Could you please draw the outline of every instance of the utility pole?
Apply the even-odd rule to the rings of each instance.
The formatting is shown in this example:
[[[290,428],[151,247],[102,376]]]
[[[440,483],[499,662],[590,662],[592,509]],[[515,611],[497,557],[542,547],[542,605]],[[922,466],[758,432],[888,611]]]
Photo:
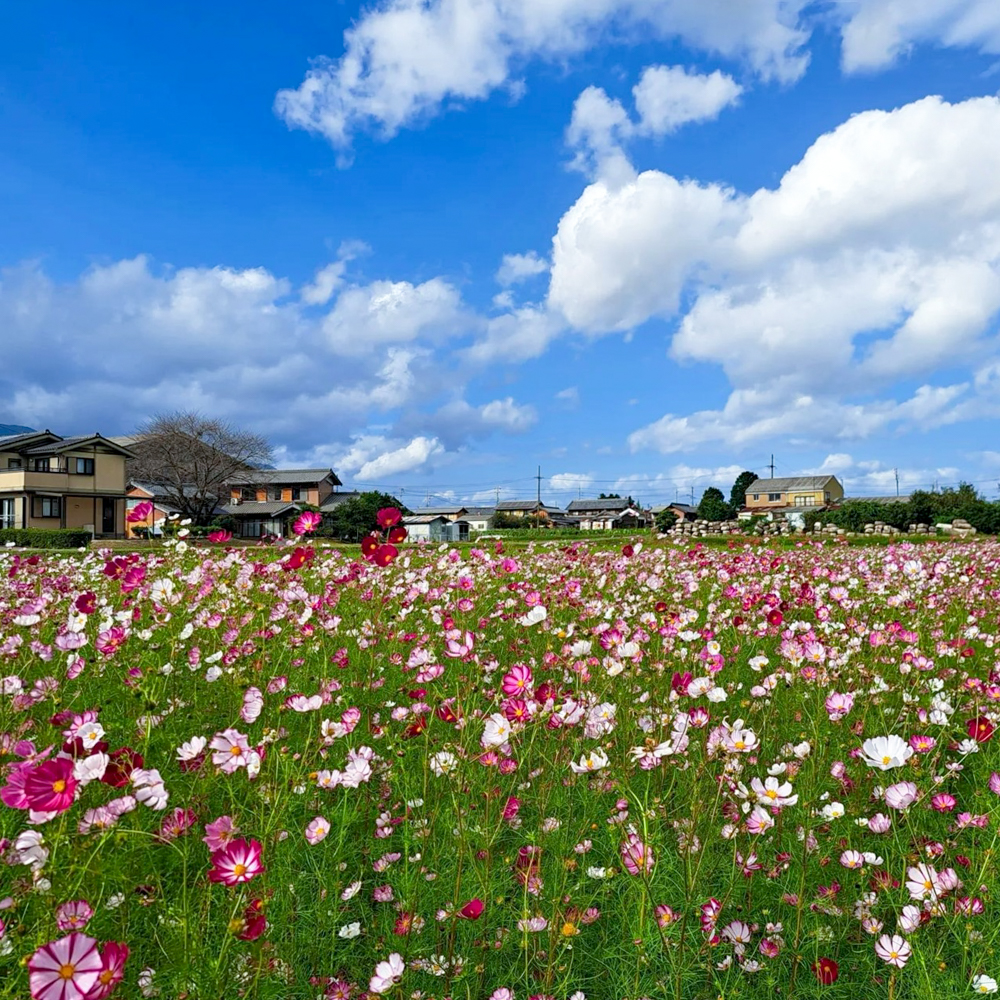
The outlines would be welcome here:
[[[496,504],[499,505],[499,499],[500,487],[501,486],[497,485],[496,490]]]
[[[899,497],[899,479],[898,468],[894,468],[895,481],[896,489],[896,496]]]
[[[690,488],[690,500],[692,507],[694,504],[694,488],[693,484]]]
[[[538,467],[538,473],[535,477],[537,481],[537,501],[539,505],[541,503],[540,496],[541,483],[542,479],[540,465]]]
[[[769,467],[770,469],[770,478],[773,479],[774,477],[774,472],[775,468],[774,457],[772,453]]]

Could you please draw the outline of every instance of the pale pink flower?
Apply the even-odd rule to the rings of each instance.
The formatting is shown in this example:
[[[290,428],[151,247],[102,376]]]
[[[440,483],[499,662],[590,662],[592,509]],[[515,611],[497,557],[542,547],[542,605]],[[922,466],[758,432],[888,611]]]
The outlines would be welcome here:
[[[307,826],[305,832],[305,838],[310,845],[314,845],[319,843],[326,838],[330,831],[330,825],[323,816],[316,816]]]
[[[901,811],[905,809],[916,800],[918,793],[917,786],[912,782],[901,782],[888,787],[885,792],[885,801],[888,807]]]
[[[878,957],[888,964],[902,969],[909,959],[912,952],[911,946],[902,936],[883,934],[875,944],[875,950]]]
[[[233,773],[241,767],[246,767],[249,761],[250,747],[246,736],[234,729],[230,728],[215,735],[208,745],[214,752],[212,758],[213,764],[221,769],[223,773]]]
[[[96,940],[80,933],[74,932],[67,936],[41,946],[28,960],[30,991],[34,1000],[83,1000],[97,984],[103,964],[98,952]]]
[[[401,955],[397,953],[392,953],[387,960],[378,963],[374,974],[371,978],[368,989],[373,993],[380,994],[388,992],[394,986],[399,983],[405,970],[405,966]]]

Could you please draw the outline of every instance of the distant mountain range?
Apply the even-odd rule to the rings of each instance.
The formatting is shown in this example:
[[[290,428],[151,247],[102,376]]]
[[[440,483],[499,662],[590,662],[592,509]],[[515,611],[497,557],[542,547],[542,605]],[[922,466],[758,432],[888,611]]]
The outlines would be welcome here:
[[[12,435],[32,432],[35,429],[22,425],[4,424],[0,423],[0,436]]]

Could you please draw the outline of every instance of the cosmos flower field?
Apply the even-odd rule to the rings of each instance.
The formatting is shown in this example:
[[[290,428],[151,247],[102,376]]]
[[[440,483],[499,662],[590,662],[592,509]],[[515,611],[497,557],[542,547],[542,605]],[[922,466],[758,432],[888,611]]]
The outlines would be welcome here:
[[[996,991],[1000,903],[996,862],[1000,816],[1000,649],[1000,544],[985,541],[868,547],[807,541],[781,550],[761,543],[708,547],[660,541],[467,547],[369,546],[365,555],[318,546],[306,537],[288,545],[244,548],[183,542],[133,553],[0,555],[0,996],[43,1000],[402,997],[473,1000],[815,997],[942,998]]]

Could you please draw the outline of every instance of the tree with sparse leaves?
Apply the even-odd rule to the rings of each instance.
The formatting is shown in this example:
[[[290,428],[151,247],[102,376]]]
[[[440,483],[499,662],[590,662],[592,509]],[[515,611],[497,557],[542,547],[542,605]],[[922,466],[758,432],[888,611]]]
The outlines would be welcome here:
[[[750,471],[743,471],[736,479],[731,490],[730,499],[730,505],[734,510],[738,511],[746,505],[746,494],[749,486],[760,477],[754,472]]]
[[[210,524],[217,509],[229,501],[229,480],[239,476],[243,485],[252,485],[253,474],[272,465],[272,450],[268,441],[262,436],[223,420],[206,417],[190,410],[156,415],[139,428],[129,446],[134,457],[127,461],[126,473],[131,481],[156,485],[162,490],[162,499],[197,525]],[[245,483],[249,474],[252,483]]]

